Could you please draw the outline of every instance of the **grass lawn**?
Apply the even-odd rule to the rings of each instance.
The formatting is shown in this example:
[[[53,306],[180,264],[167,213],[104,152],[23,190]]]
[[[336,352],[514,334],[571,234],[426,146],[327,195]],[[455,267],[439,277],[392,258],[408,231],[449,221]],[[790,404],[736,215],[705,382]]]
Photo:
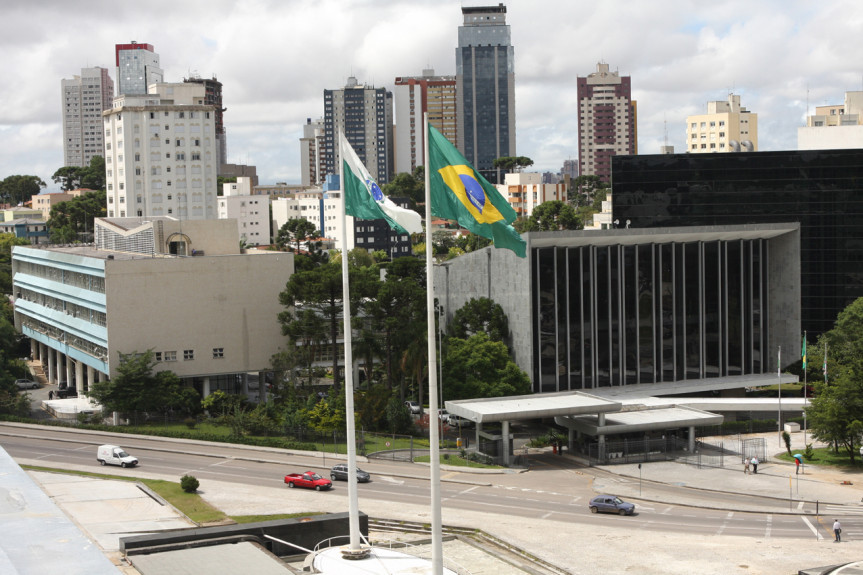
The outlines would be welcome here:
[[[811,460],[804,458],[803,463],[807,464],[836,467],[843,471],[863,471],[863,463],[859,454],[855,454],[853,466],[850,460],[848,453],[842,448],[837,454],[830,448],[813,448],[813,456]],[[791,456],[786,451],[776,456],[779,459],[794,463],[793,453],[803,453],[803,451],[793,451]]]
[[[449,454],[441,454],[440,459],[440,463],[443,465],[458,466],[476,468],[502,469],[502,466],[494,465],[484,464],[462,458],[461,456]],[[426,455],[427,456],[418,456],[414,458],[414,462],[421,462],[426,463],[430,462],[430,456]]]

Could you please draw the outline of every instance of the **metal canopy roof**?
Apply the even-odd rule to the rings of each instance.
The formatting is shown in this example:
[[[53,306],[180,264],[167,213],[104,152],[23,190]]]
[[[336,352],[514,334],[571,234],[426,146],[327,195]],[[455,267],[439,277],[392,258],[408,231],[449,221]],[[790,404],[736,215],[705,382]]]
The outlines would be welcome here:
[[[556,393],[462,400],[445,401],[446,409],[451,413],[478,423],[554,417],[590,413],[594,414],[620,411],[622,407],[619,402],[601,398],[581,392],[568,391]]]
[[[555,418],[555,422],[563,426],[592,436],[603,435],[611,435],[645,431],[661,430],[678,427],[719,425],[723,422],[724,416],[687,407],[675,406],[619,412],[606,416],[605,425],[599,426],[599,416],[560,417]]]

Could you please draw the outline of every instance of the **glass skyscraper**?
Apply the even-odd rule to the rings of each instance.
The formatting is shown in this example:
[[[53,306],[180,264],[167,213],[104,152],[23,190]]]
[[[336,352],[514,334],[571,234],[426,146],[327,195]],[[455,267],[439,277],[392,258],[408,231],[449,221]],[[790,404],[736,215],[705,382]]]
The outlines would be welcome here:
[[[133,42],[129,44],[116,44],[115,49],[117,71],[116,78],[117,95],[145,95],[150,84],[163,82],[163,71],[160,67],[160,60],[152,45]]]
[[[456,145],[465,158],[492,183],[502,183],[502,175],[492,165],[496,158],[516,155],[515,131],[514,49],[511,43],[510,28],[506,23],[506,8],[502,3],[497,6],[487,7],[463,7],[464,25],[458,28],[458,46],[456,50],[458,138]]]

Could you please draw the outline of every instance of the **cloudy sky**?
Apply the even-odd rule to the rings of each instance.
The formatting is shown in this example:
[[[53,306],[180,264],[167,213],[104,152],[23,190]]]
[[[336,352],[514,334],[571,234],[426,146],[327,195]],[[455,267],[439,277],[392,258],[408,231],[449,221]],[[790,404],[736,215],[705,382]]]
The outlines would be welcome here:
[[[50,177],[62,164],[61,79],[70,79],[84,67],[102,66],[114,73],[114,44],[134,41],[153,44],[169,82],[193,75],[216,76],[223,84],[229,162],[256,165],[261,183],[300,182],[298,139],[306,119],[323,116],[323,89],[341,88],[351,74],[367,84],[392,88],[395,76],[420,75],[424,67],[433,67],[438,74],[454,74],[458,25],[462,24],[461,6],[494,5],[497,1],[397,0],[150,0],[146,2],[107,2],[103,0],[41,0],[31,3],[5,1],[0,14],[0,179],[13,174],[37,174],[54,190]],[[657,153],[665,140],[683,152],[686,115],[706,112],[707,101],[725,100],[730,90],[741,95],[742,105],[758,114],[760,150],[796,149],[796,130],[816,105],[842,104],[845,91],[863,90],[863,5],[859,0],[726,0],[720,3],[700,0],[627,1],[509,0],[505,2],[515,50],[517,154],[532,157],[537,171],[558,171],[564,160],[577,157],[576,78],[594,72],[600,59],[632,80],[633,96],[638,102],[638,149],[641,154]]]

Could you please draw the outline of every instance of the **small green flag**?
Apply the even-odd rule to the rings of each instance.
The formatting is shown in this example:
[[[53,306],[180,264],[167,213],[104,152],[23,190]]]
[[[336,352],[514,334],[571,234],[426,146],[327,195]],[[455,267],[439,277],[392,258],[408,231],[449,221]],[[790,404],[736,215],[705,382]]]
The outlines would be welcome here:
[[[806,339],[806,334],[804,333],[802,344],[802,366],[803,370],[805,370],[807,366],[807,362]]]

